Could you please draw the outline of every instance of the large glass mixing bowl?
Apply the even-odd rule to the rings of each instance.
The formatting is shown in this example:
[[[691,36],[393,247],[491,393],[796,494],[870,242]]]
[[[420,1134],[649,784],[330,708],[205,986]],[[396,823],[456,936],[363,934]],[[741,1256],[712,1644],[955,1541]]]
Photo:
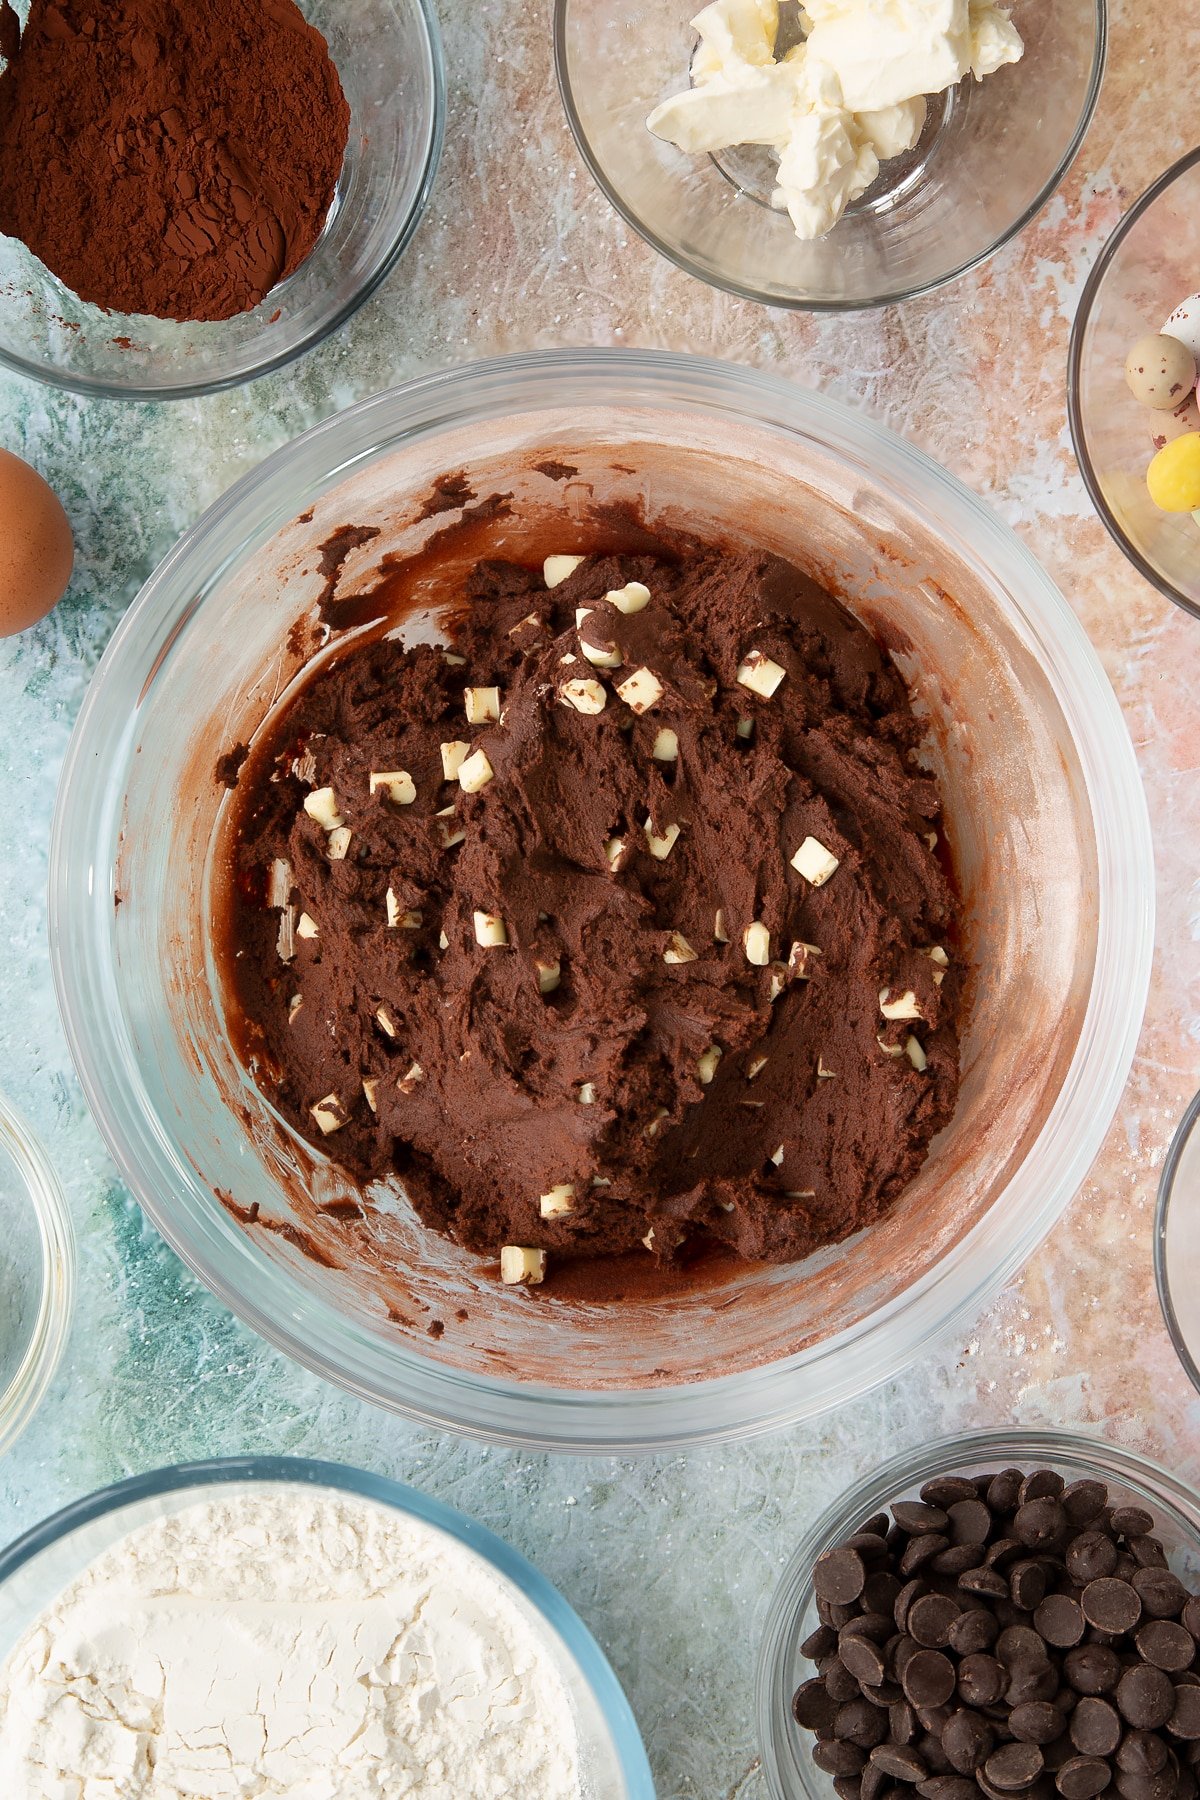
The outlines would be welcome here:
[[[968,1321],[1049,1230],[1082,1181],[1118,1103],[1144,1007],[1152,939],[1153,881],[1147,815],[1131,746],[1112,691],[1073,613],[1034,558],[985,506],[936,465],[866,418],[771,376],[682,355],[599,351],[525,355],[435,375],[360,404],[300,438],[234,487],[168,555],[123,620],[89,689],[64,768],[52,849],[51,934],[58,994],[80,1076],[119,1167],[152,1220],[209,1287],[267,1338],[344,1386],[432,1423],[502,1440],[577,1450],[651,1448],[752,1432],[817,1413],[892,1375],[946,1328]],[[209,866],[227,792],[214,777],[217,757],[255,732],[322,639],[310,626],[324,582],[320,546],[349,523],[380,531],[347,559],[339,592],[352,592],[382,557],[411,555],[454,516],[428,506],[435,477],[462,469],[476,493],[514,496],[472,554],[543,555],[548,542],[585,546],[598,500],[625,500],[653,521],[780,551],[841,593],[893,654],[926,724],[963,896],[962,937],[977,974],[956,1116],[891,1214],[870,1230],[799,1265],[745,1267],[704,1287],[619,1303],[501,1289],[489,1264],[421,1227],[397,1188],[374,1191],[365,1223],[345,1220],[350,1181],[295,1138],[261,1095],[230,1047],[213,953]]]

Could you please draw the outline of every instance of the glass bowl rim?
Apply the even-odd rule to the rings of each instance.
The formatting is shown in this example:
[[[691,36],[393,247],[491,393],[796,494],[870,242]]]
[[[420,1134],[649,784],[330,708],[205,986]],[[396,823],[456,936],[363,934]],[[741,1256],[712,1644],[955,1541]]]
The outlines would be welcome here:
[[[596,1702],[626,1783],[628,1800],[654,1800],[655,1793],[645,1747],[628,1698],[600,1644],[557,1586],[517,1549],[480,1522],[411,1485],[345,1464],[301,1457],[250,1455],[212,1458],[160,1468],[98,1489],[60,1508],[0,1550],[0,1589],[29,1561],[81,1527],[144,1500],[242,1481],[298,1485],[350,1494],[390,1508],[442,1531],[478,1556],[521,1593],[567,1649]]]
[[[1141,553],[1119,524],[1104,495],[1090,453],[1081,400],[1081,387],[1084,340],[1099,291],[1109,270],[1132,227],[1177,180],[1200,163],[1200,145],[1171,164],[1126,210],[1103,246],[1087,278],[1076,310],[1069,341],[1067,379],[1067,411],[1073,450],[1086,489],[1099,518],[1125,557],[1151,586],[1191,616],[1200,619],[1200,602],[1189,599]]]
[[[1182,1365],[1194,1388],[1200,1391],[1200,1367],[1188,1346],[1179,1323],[1172,1296],[1166,1244],[1168,1222],[1179,1165],[1200,1117],[1200,1091],[1188,1103],[1169,1144],[1158,1184],[1153,1237],[1153,1255],[1156,1286],[1160,1305],[1171,1342]]]
[[[834,315],[875,310],[919,299],[955,282],[986,263],[1026,229],[1058,189],[1077,156],[1094,117],[1106,69],[1109,37],[1108,0],[1095,0],[1096,36],[1086,96],[1073,132],[1050,177],[1022,213],[985,248],[932,279],[897,286],[857,300],[811,299],[799,295],[771,293],[715,272],[665,242],[645,224],[612,183],[594,151],[581,123],[568,70],[567,43],[568,13],[577,0],[554,0],[553,35],[555,69],[561,103],[578,151],[592,179],[619,216],[658,254],[689,276],[740,299],[782,310]]]
[[[84,698],[63,765],[51,844],[50,940],[56,992],[73,1059],[97,1122],[135,1196],[160,1233],[217,1299],[284,1353],[345,1388],[430,1425],[497,1442],[586,1453],[630,1453],[747,1436],[826,1410],[873,1386],[974,1313],[1027,1259],[1078,1187],[1098,1151],[1132,1058],[1148,987],[1153,927],[1152,855],[1145,797],[1119,704],[1078,619],[1040,562],[986,503],[923,452],[845,404],[758,370],[678,353],[604,348],[524,353],[425,375],[326,419],[242,477],[167,553],[121,620]],[[307,503],[293,476],[267,521],[256,510],[297,464],[322,449],[322,475],[308,475],[318,493],[391,446],[479,418],[542,410],[551,405],[613,404],[614,394],[627,404],[712,417],[732,414],[762,432],[815,441],[824,454],[893,492],[985,577],[1037,644],[1049,684],[1068,720],[1084,769],[1106,900],[1100,910],[1095,982],[1069,1069],[1032,1150],[1041,1150],[1040,1172],[1026,1164],[1020,1226],[1000,1249],[980,1244],[999,1216],[994,1207],[953,1250],[900,1295],[833,1339],[755,1368],[657,1388],[561,1389],[465,1372],[403,1347],[382,1356],[348,1320],[279,1267],[257,1263],[255,1294],[206,1247],[186,1213],[163,1201],[185,1172],[163,1149],[136,1092],[122,1093],[113,1068],[132,1081],[123,1047],[89,1005],[106,948],[92,944],[104,882],[76,897],[82,850],[103,867],[107,769],[88,744],[116,703],[125,717],[159,660],[139,650],[139,633],[155,647],[182,629],[215,577]],[[817,1401],[799,1373],[819,1374]],[[227,541],[216,566],[214,537]]]
[[[40,1405],[59,1366],[72,1322],[76,1280],[76,1253],[74,1233],[61,1182],[41,1142],[19,1112],[0,1093],[0,1152],[11,1159],[30,1205],[38,1231],[42,1268],[37,1313],[24,1353],[9,1383],[0,1393],[0,1457],[7,1453],[27,1426]]]
[[[0,367],[41,385],[95,399],[134,403],[164,402],[194,398],[238,388],[284,368],[313,351],[343,327],[388,278],[411,241],[429,203],[444,147],[447,104],[444,51],[440,23],[433,0],[408,0],[422,25],[429,62],[431,117],[419,183],[406,214],[398,220],[392,240],[376,266],[327,320],[317,322],[297,344],[271,355],[245,369],[200,380],[153,383],[142,379],[125,382],[74,373],[56,364],[38,362],[0,345]]]
[[[1200,1552],[1200,1494],[1158,1461],[1093,1433],[1016,1425],[943,1435],[901,1451],[842,1488],[803,1534],[755,1622],[759,1638],[753,1700],[757,1742],[770,1800],[811,1800],[811,1790],[796,1791],[782,1780],[775,1754],[775,1727],[785,1722],[780,1684],[790,1627],[799,1616],[817,1556],[850,1529],[855,1515],[883,1507],[887,1495],[898,1499],[917,1483],[972,1463],[1004,1459],[1056,1466],[1069,1461],[1100,1480],[1138,1483],[1154,1491],[1161,1505],[1172,1509],[1192,1531]]]

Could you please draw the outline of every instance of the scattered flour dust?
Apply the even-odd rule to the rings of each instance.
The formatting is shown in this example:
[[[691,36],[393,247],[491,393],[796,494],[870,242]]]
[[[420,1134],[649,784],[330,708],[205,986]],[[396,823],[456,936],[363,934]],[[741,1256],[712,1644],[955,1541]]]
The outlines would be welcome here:
[[[571,1705],[551,1655],[505,1585],[465,1546],[414,1519],[364,1500],[283,1484],[203,1501],[142,1527],[99,1557],[35,1622],[0,1669],[0,1790],[7,1800],[312,1800],[580,1800],[580,1778]]]

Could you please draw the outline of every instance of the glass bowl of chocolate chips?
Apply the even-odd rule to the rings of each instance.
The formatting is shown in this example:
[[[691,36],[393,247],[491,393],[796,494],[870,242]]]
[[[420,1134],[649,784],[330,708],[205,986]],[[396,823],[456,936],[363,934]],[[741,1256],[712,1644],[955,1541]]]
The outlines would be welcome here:
[[[1068,1433],[978,1432],[905,1452],[835,1502],[801,1542],[770,1605],[758,1672],[757,1709],[768,1787],[775,1800],[908,1800],[1099,1800],[1195,1800],[1200,1749],[1200,1499],[1167,1471],[1117,1446]]]

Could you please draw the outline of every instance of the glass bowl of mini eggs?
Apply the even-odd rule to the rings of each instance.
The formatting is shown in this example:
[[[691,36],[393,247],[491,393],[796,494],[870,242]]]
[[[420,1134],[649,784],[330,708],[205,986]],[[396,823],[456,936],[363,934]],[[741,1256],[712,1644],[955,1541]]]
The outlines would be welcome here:
[[[1084,481],[1106,527],[1141,574],[1176,604],[1200,619],[1200,410],[1196,390],[1200,350],[1200,149],[1195,149],[1160,177],[1124,216],[1093,268],[1078,310],[1070,347],[1068,402],[1072,438]]]

